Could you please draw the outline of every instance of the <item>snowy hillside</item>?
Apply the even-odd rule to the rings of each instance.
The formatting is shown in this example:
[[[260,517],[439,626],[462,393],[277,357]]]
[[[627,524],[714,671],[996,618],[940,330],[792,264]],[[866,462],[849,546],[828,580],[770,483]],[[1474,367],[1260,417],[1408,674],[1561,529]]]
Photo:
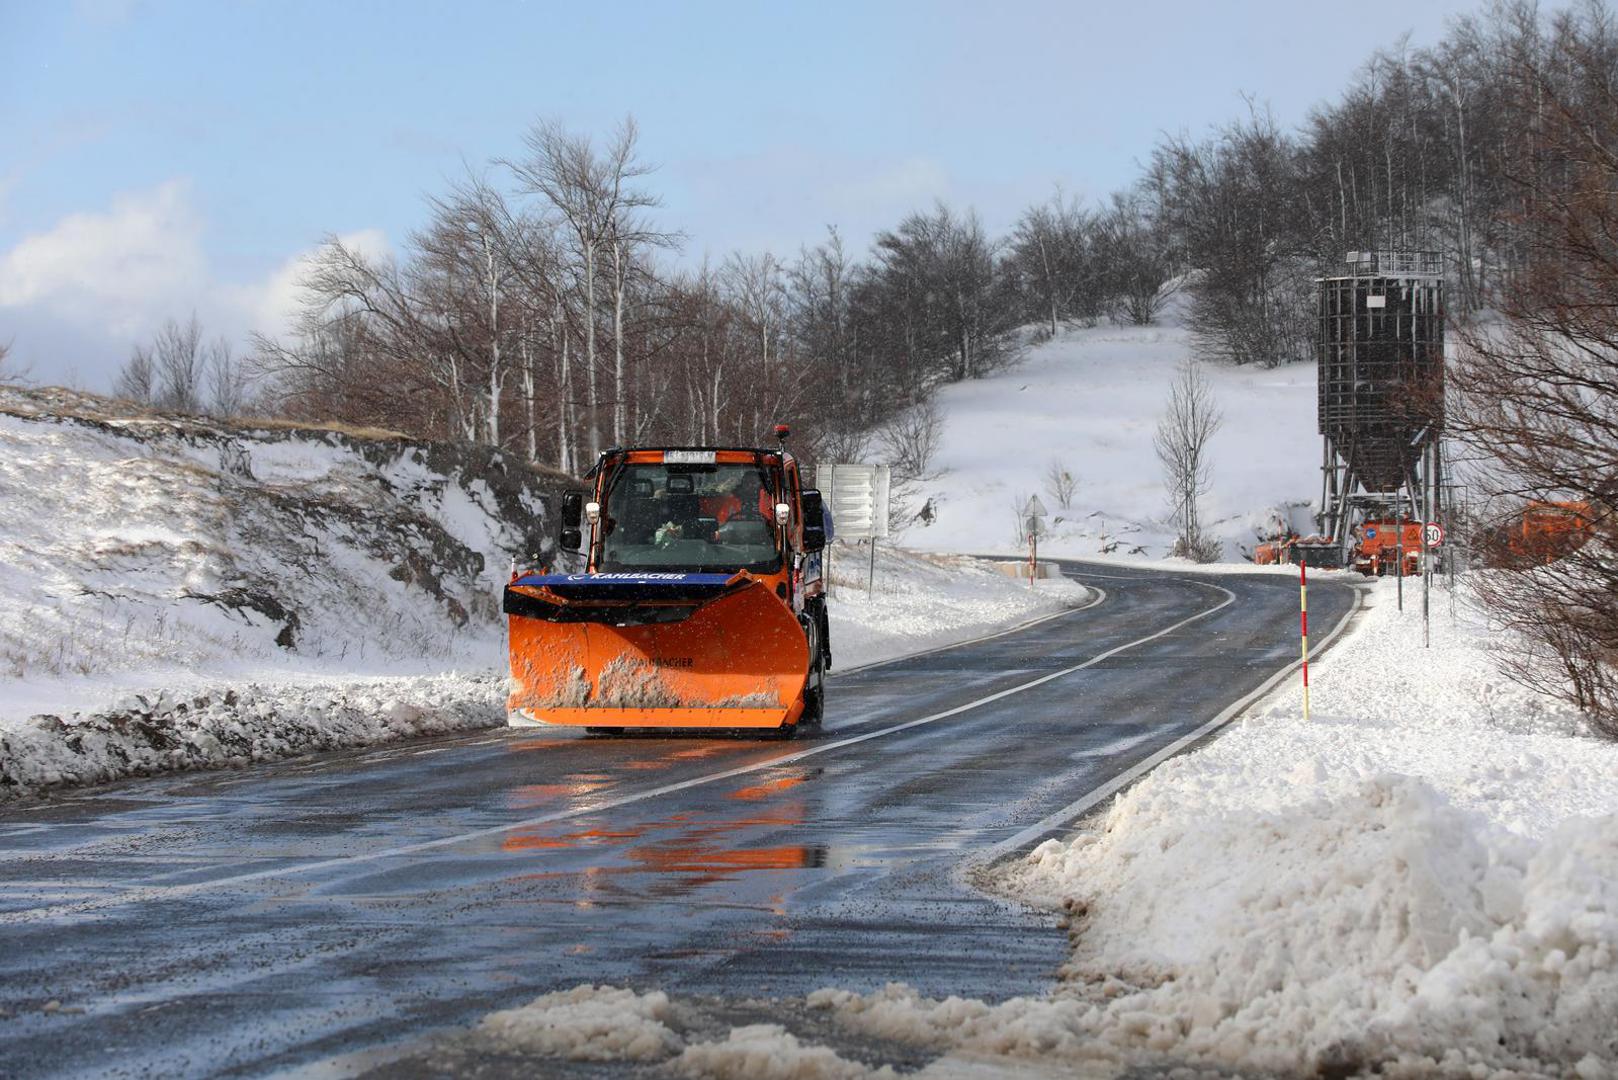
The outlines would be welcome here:
[[[106,779],[130,773],[239,762],[495,722],[503,715],[503,622],[497,602],[512,556],[547,536],[545,499],[561,482],[487,449],[414,442],[393,435],[273,425],[231,425],[145,413],[101,398],[53,390],[0,390],[0,798],[54,783]],[[433,679],[458,669],[474,675]]]
[[[5,711],[58,709],[111,688],[187,685],[198,676],[417,671],[426,658],[439,667],[486,658],[501,629],[497,600],[513,555],[546,534],[543,499],[558,484],[491,452],[313,429],[223,426],[200,420],[136,414],[104,400],[56,391],[6,391],[0,401],[0,671],[6,679]]]
[[[1005,552],[1017,550],[1014,508],[1036,493],[1051,513],[1043,554],[1094,557],[1116,542],[1113,555],[1164,556],[1174,536],[1152,439],[1177,366],[1191,354],[1189,338],[1171,305],[1160,326],[1071,329],[1031,350],[1022,364],[985,378],[947,386],[937,397],[945,429],[933,465],[940,475],[920,487],[914,510],[933,497],[937,518],[930,526],[916,522],[903,531],[904,544],[930,550]],[[1320,440],[1316,430],[1316,374],[1313,365],[1299,364],[1270,370],[1208,366],[1204,370],[1225,423],[1212,441],[1212,487],[1202,506],[1205,526],[1225,543],[1224,561],[1240,561],[1253,545],[1256,531],[1288,506],[1318,501]],[[1058,460],[1078,479],[1077,494],[1070,509],[1061,507],[1046,487],[1046,472]],[[1308,527],[1310,511],[1292,514],[1298,527]]]

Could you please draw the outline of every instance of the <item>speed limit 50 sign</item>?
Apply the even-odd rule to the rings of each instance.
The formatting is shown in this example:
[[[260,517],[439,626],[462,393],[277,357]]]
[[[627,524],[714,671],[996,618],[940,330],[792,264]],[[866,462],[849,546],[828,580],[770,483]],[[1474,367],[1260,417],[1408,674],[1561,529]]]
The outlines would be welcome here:
[[[1444,541],[1445,533],[1442,525],[1436,522],[1427,522],[1424,527],[1424,541],[1426,546],[1430,548],[1441,546]]]

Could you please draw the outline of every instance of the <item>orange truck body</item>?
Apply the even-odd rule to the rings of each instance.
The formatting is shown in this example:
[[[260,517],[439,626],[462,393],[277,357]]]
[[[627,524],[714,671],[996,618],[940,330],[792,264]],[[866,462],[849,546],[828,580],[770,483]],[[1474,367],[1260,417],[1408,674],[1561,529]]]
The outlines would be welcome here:
[[[1407,576],[1419,574],[1421,570],[1421,556],[1424,549],[1424,526],[1422,522],[1406,520],[1401,523],[1393,521],[1366,521],[1360,528],[1353,554],[1353,566],[1361,572],[1373,577],[1400,573],[1399,556],[1401,528],[1404,564],[1401,572]]]
[[[1257,565],[1282,565],[1303,563],[1311,567],[1326,568],[1340,567],[1338,545],[1328,537],[1319,535],[1295,536],[1265,541],[1256,546],[1252,561]]]
[[[1532,501],[1523,508],[1518,525],[1510,531],[1507,544],[1510,554],[1517,560],[1538,563],[1550,563],[1582,547],[1593,536],[1595,516],[1588,501]]]
[[[653,728],[785,729],[818,721],[823,704],[823,676],[831,661],[820,558],[826,530],[817,492],[805,490],[797,461],[784,449],[641,448],[606,451],[594,471],[582,573],[518,573],[505,590],[512,686],[509,701],[510,723],[580,726],[596,729]]]

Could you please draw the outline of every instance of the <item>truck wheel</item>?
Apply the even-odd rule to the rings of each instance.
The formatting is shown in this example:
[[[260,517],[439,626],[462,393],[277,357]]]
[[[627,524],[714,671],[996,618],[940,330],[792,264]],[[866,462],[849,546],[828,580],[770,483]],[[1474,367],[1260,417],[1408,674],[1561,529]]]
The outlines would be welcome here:
[[[822,653],[817,649],[815,653],[805,690],[805,707],[799,722],[808,726],[819,727],[824,719],[824,662]]]
[[[827,663],[827,648],[822,629],[823,623],[818,613],[806,613],[802,621],[810,649],[810,664],[804,691],[805,706],[798,723],[803,726],[819,727],[824,717],[824,686]]]

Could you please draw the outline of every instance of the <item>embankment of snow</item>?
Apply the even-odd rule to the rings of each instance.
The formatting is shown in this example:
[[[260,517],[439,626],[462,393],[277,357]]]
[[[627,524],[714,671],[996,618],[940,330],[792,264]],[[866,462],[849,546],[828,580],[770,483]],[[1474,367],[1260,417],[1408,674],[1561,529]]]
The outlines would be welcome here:
[[[1492,674],[1490,628],[1462,606],[1453,619],[1443,593],[1435,609],[1432,649],[1422,648],[1419,603],[1396,612],[1392,582],[1381,582],[1360,625],[1314,668],[1312,720],[1305,723],[1296,687],[1279,693],[1206,748],[1163,764],[1072,840],[1048,842],[1008,871],[1010,890],[1071,912],[1075,945],[1061,988],[1048,999],[984,1003],[925,1000],[902,986],[863,996],[831,991],[814,999],[856,1030],[977,1053],[1071,1062],[1199,1064],[1293,1074],[1377,1072],[1389,1076],[1613,1076],[1618,1069],[1618,790],[1618,746],[1585,737],[1579,717]]]
[[[512,557],[548,542],[546,502],[564,481],[489,448],[414,441],[388,433],[166,415],[67,390],[0,388],[0,801],[48,788],[176,769],[220,766],[497,723],[502,679],[419,678],[424,673],[497,670],[505,661],[499,595]]]
[[[67,716],[39,715],[0,726],[0,801],[35,795],[55,787],[105,782],[126,777],[177,771],[238,766],[320,751],[354,748],[415,737],[497,726],[505,722],[506,679],[488,674],[381,678],[309,685],[248,685],[194,694],[132,695],[108,708]]]
[[[1083,585],[1065,578],[1039,580],[1035,586],[1000,573],[987,561],[967,557],[918,553],[878,543],[874,589],[868,588],[870,547],[836,542],[831,560],[832,583],[828,608],[832,649],[837,670],[879,662],[983,636],[1084,603],[1092,594]]]
[[[581,985],[572,989],[543,995],[526,1005],[490,1014],[478,1024],[478,1036],[506,1049],[576,1061],[648,1061],[664,1059],[679,1050],[683,1042],[667,1024],[671,1011],[668,997],[660,991],[640,996],[631,990],[606,986]]]
[[[493,666],[501,639],[499,596],[512,556],[546,540],[545,500],[560,482],[492,449],[412,441],[394,435],[171,416],[69,391],[0,389],[0,679],[0,723],[35,712],[61,714],[153,687],[201,691],[226,675],[244,680],[326,673],[410,674],[476,664]]]
[[[896,1080],[898,1074],[886,1066],[874,1069],[862,1063],[842,1057],[830,1048],[805,1044],[781,1026],[773,1024],[758,1024],[733,1028],[724,1040],[689,1044],[672,1063],[677,1071],[701,1080]]]

